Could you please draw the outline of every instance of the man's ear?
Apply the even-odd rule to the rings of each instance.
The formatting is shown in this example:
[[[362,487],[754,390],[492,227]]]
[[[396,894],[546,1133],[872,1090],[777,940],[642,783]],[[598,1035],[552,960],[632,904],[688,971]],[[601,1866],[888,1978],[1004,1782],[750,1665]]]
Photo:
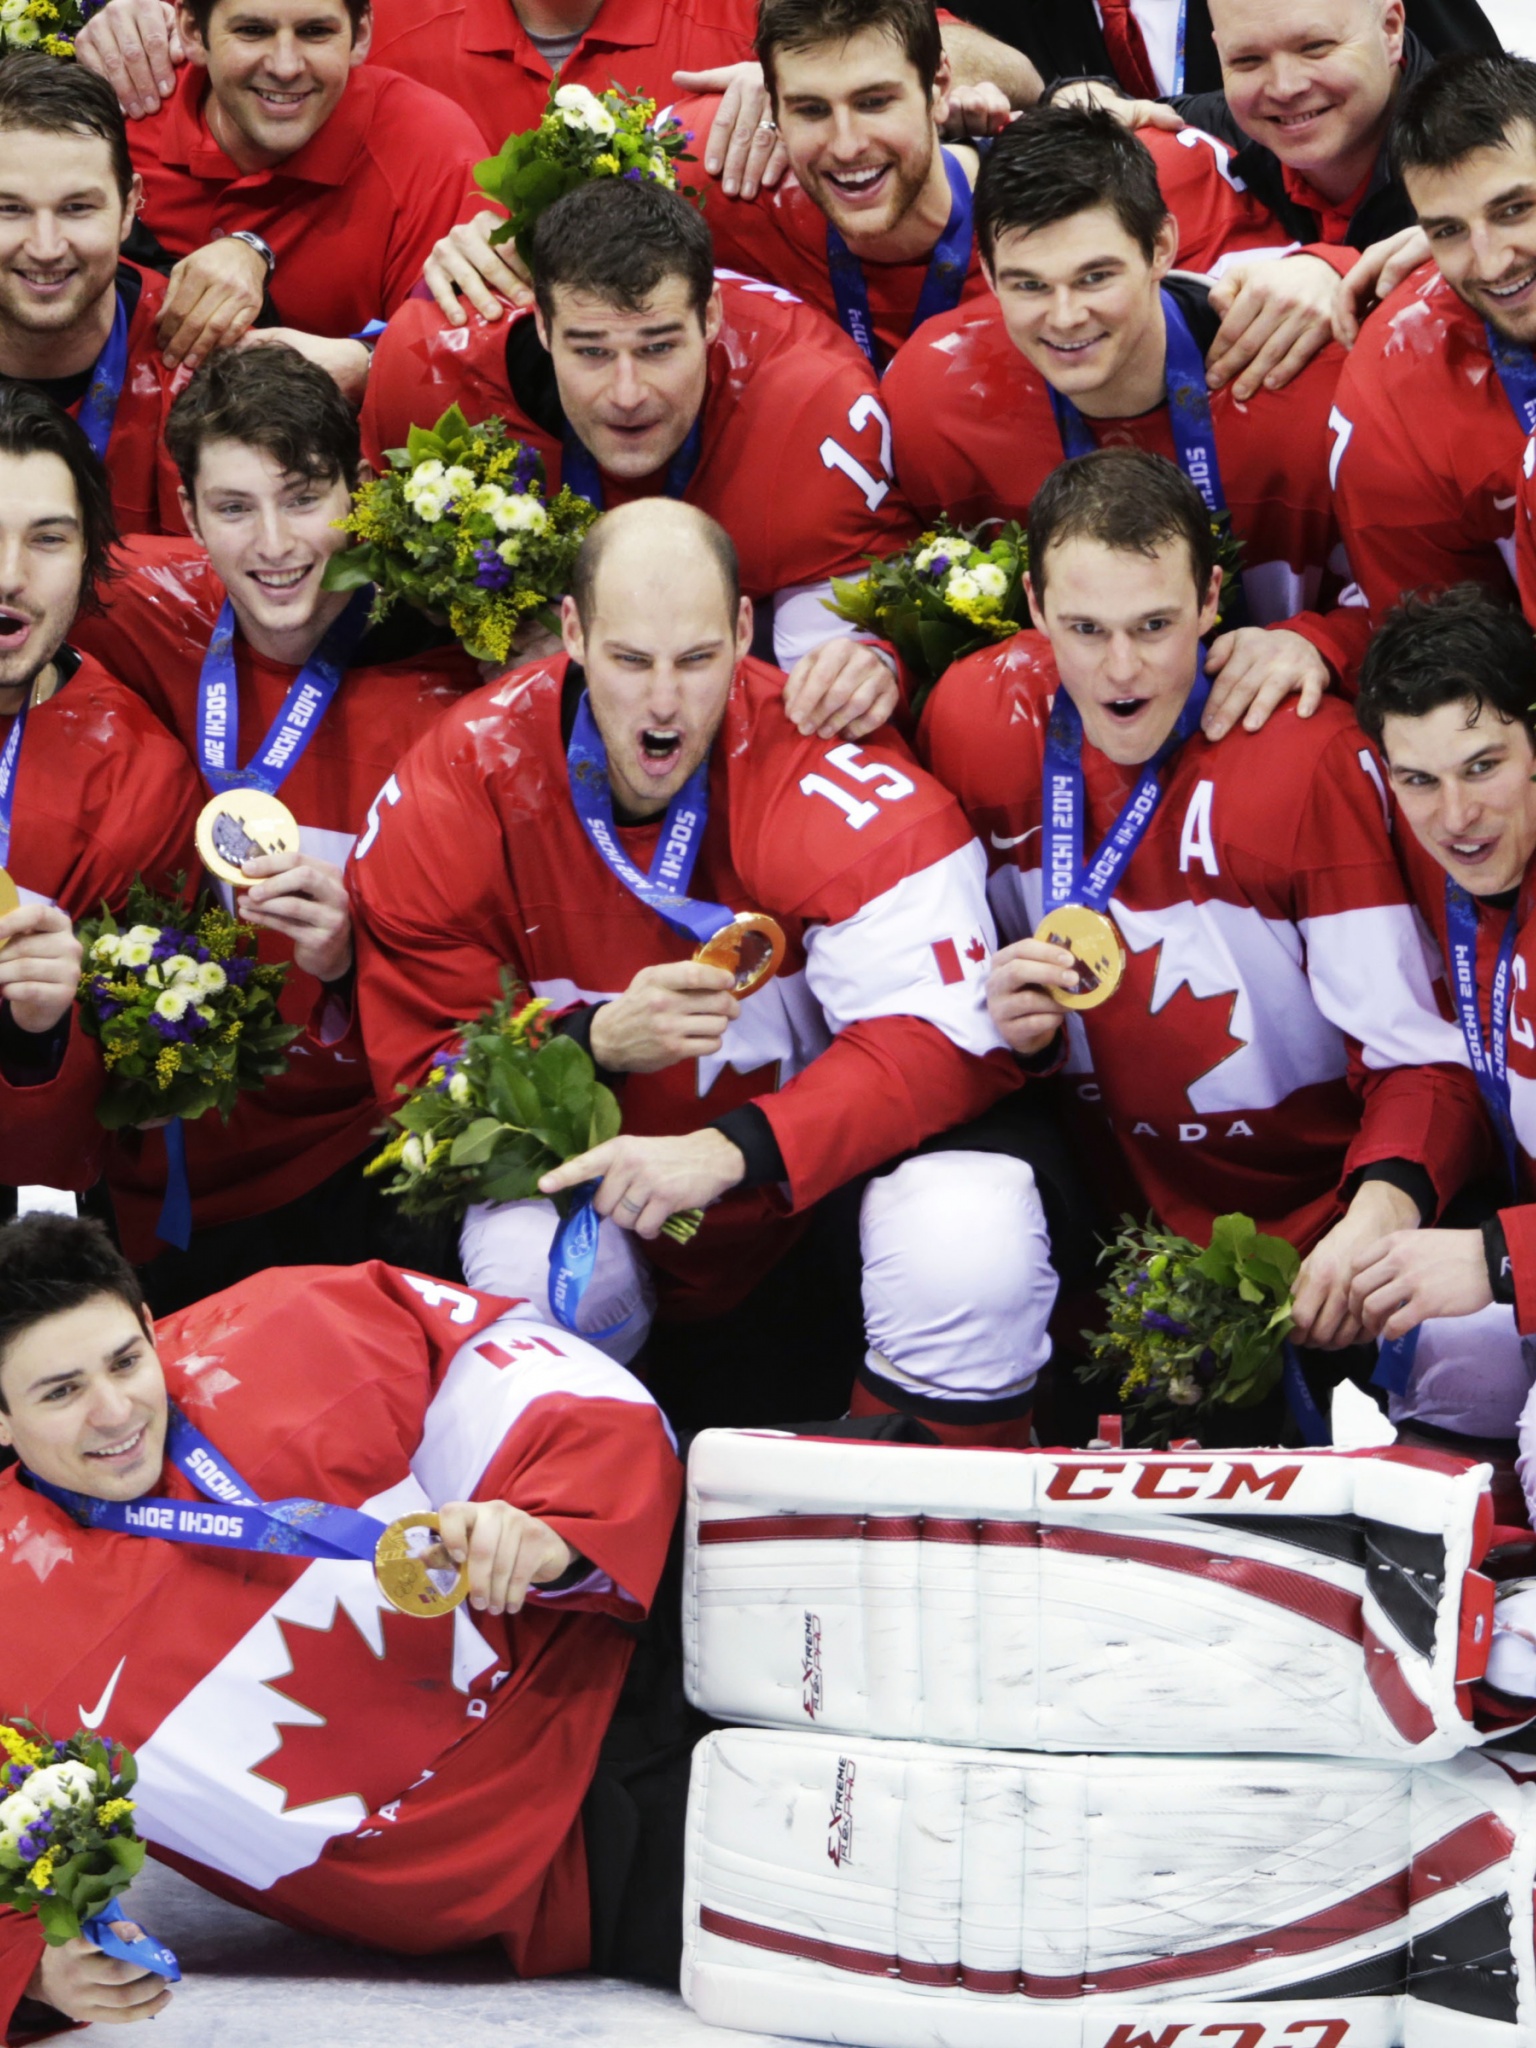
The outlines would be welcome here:
[[[1152,257],[1152,270],[1155,279],[1160,282],[1175,265],[1180,237],[1177,219],[1170,213],[1165,215],[1154,242]]]
[[[1200,610],[1198,631],[1202,639],[1216,623],[1220,607],[1220,595],[1224,579],[1224,570],[1218,565],[1213,568],[1210,581]]]
[[[723,300],[718,282],[713,288],[704,310],[703,328],[706,345],[712,345],[718,336],[723,325]]]
[[[739,599],[735,641],[736,660],[740,662],[750,653],[754,634],[754,612],[751,600],[744,595]]]
[[[200,33],[195,19],[187,5],[178,5],[176,12],[176,25],[189,61],[196,64],[206,67],[208,62],[207,48]]]
[[[550,335],[546,325],[543,312],[536,300],[533,311],[536,334],[546,353],[552,353]]]
[[[1036,629],[1042,632],[1046,631],[1041,592],[1037,589],[1033,576],[1026,576],[1024,585],[1031,621]]]
[[[561,600],[561,637],[566,652],[572,661],[584,666],[584,637],[579,614],[573,597],[567,594]]]
[[[362,18],[355,31],[350,58],[350,64],[354,69],[365,61],[370,51],[374,29],[373,15],[371,7],[364,11]]]
[[[143,204],[143,181],[138,173],[134,173],[125,203],[123,219],[119,240],[121,246],[127,242]]]
[[[202,537],[198,526],[194,499],[189,494],[183,484],[178,483],[177,491],[178,503],[184,520],[192,537],[203,545]]]
[[[941,130],[948,115],[950,96],[954,88],[953,72],[948,53],[943,51],[930,93],[931,106],[935,123]]]
[[[358,463],[355,489],[367,482],[375,480],[378,473],[367,459],[363,456]]]

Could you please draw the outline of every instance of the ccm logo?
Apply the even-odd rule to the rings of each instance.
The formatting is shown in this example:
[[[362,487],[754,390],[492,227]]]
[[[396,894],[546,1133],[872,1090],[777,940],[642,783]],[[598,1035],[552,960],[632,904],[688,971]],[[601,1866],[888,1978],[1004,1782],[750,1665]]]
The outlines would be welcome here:
[[[1123,2022],[1102,2040],[1101,2048],[1193,2048],[1196,2042],[1210,2042],[1222,2048],[1338,2048],[1350,2038],[1351,2022],[1347,2019],[1298,2019],[1282,2027],[1254,2021],[1226,2021],[1197,2027],[1191,2023],[1143,2026]]]
[[[1303,1469],[1298,1463],[1261,1470],[1253,1464],[1222,1461],[1187,1461],[1150,1463],[1134,1460],[1100,1460],[1058,1465],[1046,1488],[1046,1497],[1054,1501],[1087,1502],[1127,1496],[1149,1501],[1228,1500],[1260,1495],[1276,1501],[1284,1499]],[[1135,2048],[1129,2041],[1112,2048]]]

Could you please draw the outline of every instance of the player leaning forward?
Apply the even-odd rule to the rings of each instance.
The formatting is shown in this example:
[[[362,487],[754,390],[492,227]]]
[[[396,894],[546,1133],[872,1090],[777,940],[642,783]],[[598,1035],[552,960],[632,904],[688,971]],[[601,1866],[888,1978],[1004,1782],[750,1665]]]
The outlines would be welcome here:
[[[1055,1282],[1028,1249],[1045,1225],[1032,1169],[964,1127],[1017,1091],[1019,1070],[986,1015],[983,979],[993,939],[982,856],[954,801],[887,731],[861,744],[802,737],[784,714],[780,672],[749,657],[752,606],[738,595],[734,552],[723,530],[694,507],[654,499],[606,514],[587,537],[564,613],[564,656],[524,668],[466,699],[404,758],[351,865],[363,1033],[382,1095],[427,1076],[453,1026],[491,1002],[505,966],[558,1007],[617,1085],[625,1134],[545,1178],[545,1194],[597,1179],[603,1242],[579,1322],[594,1332],[628,1316],[612,1347],[633,1356],[659,1294],[662,1313],[704,1319],[731,1309],[783,1257],[821,1196],[875,1169],[860,1211],[867,1352],[858,1401],[918,1413],[956,1441],[1023,1440]],[[470,1283],[546,1301],[553,1206],[531,1202],[469,1213],[460,1246]],[[693,959],[702,936],[738,911],[766,913],[782,927],[787,949],[776,977],[738,998],[729,971]],[[697,1205],[709,1209],[697,1239],[681,1248],[659,1233],[669,1215]],[[691,900],[658,907],[653,871]]]
[[[660,1414],[633,1377],[579,1339],[517,1319],[508,1306],[377,1263],[261,1274],[151,1327],[132,1271],[93,1223],[39,1214],[0,1231],[0,1436],[21,1462],[0,1476],[0,1719],[26,1715],[62,1734],[88,1723],[137,1753],[136,1823],[157,1854],[229,1898],[298,1927],[418,1954],[499,1938],[521,1976],[585,1967],[591,1929],[581,1809],[644,1609],[658,1580],[680,1491],[680,1470]],[[36,1920],[0,1910],[0,2039],[53,2031],[60,2019],[129,2019],[157,2009],[159,1985],[79,1941],[45,1951]],[[395,1612],[367,1556],[376,1525],[432,1510],[468,1577],[468,1601],[448,1611]],[[327,1506],[279,1526],[252,1502]],[[341,1546],[317,1555],[314,1529]]]
[[[1040,626],[951,669],[931,698],[922,733],[925,756],[992,848],[990,893],[1004,945],[989,976],[990,1012],[1016,1052],[1047,1065],[1054,1050],[1093,1133],[1083,1155],[1109,1173],[1126,1170],[1165,1223],[1204,1241],[1215,1214],[1241,1209],[1306,1254],[1295,1294],[1299,1339],[1333,1349],[1361,1336],[1348,1291],[1361,1253],[1386,1231],[1431,1221],[1483,1156],[1478,1106],[1457,1033],[1435,1011],[1431,957],[1391,851],[1380,770],[1344,706],[1330,699],[1307,721],[1287,702],[1259,734],[1239,730],[1214,744],[1197,729],[1204,696],[1201,638],[1214,625],[1220,582],[1208,516],[1193,485],[1158,456],[1104,449],[1061,466],[1037,494],[1030,516],[1031,610]],[[1054,992],[1074,993],[1096,936],[1102,949],[1096,1005],[1064,1020]],[[1043,936],[1055,927],[1078,936],[1072,954]]]

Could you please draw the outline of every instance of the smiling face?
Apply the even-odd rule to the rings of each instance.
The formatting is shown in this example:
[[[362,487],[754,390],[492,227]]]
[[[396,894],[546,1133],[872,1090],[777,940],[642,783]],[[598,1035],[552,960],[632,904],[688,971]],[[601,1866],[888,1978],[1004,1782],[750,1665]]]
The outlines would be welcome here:
[[[184,6],[177,19],[192,60],[207,66],[210,84],[208,119],[218,142],[242,169],[253,170],[282,161],[308,143],[338,105],[352,69],[364,61],[371,43],[372,19],[368,14],[356,34],[344,0],[216,0],[205,41]]]
[[[1118,765],[1138,765],[1151,759],[1173,730],[1195,679],[1199,639],[1215,622],[1221,571],[1217,570],[1204,597],[1196,588],[1188,546],[1178,539],[1165,542],[1150,555],[1113,549],[1096,540],[1075,534],[1052,545],[1046,554],[1044,593],[1030,583],[1030,608],[1036,624],[1049,636],[1061,682],[1079,712],[1088,742]]]
[[[1100,205],[1036,229],[999,234],[989,274],[1011,341],[1049,383],[1091,414],[1122,417],[1143,409],[1144,386],[1160,389],[1164,362],[1164,322],[1158,290],[1176,255],[1177,229],[1171,218],[1165,221],[1150,261],[1110,207]]]
[[[127,202],[122,198],[113,171],[111,147],[102,137],[86,134],[57,134],[28,129],[0,129],[0,328],[14,328],[26,335],[61,336],[90,316],[112,292],[121,247],[131,230],[142,189],[136,176]],[[103,317],[110,324],[110,305]]]
[[[1536,847],[1536,750],[1523,723],[1504,720],[1491,704],[1462,699],[1440,705],[1420,718],[1391,714],[1384,720],[1381,747],[1404,816],[1420,844],[1472,895],[1496,895],[1519,886]]]
[[[194,498],[180,493],[184,515],[228,591],[243,633],[254,646],[278,661],[303,662],[348,601],[347,594],[322,590],[321,581],[328,559],[348,544],[335,524],[348,513],[351,498],[344,478],[316,479],[284,470],[269,452],[229,438],[205,441],[198,452]]]
[[[161,1473],[168,1415],[166,1384],[153,1342],[127,1304],[114,1295],[101,1294],[74,1308],[41,1318],[12,1340],[0,1357],[0,1385],[9,1413],[0,1413],[0,1443],[11,1445],[31,1473],[58,1486],[105,1500],[131,1500],[153,1489]]]
[[[1240,128],[1330,198],[1342,199],[1361,181],[1373,162],[1389,117],[1403,46],[1403,0],[1211,0],[1211,15],[1228,105]]]
[[[1536,341],[1536,130],[1523,120],[1511,128],[1504,147],[1476,150],[1446,170],[1414,168],[1404,173],[1404,183],[1443,276],[1460,297],[1510,339],[1529,345]]]
[[[0,454],[0,710],[16,711],[35,677],[49,664],[70,630],[79,604],[85,560],[85,540],[78,497],[70,471],[62,459],[52,453],[36,452],[22,456]]]
[[[948,68],[944,64],[931,92],[925,89],[915,66],[892,33],[871,27],[847,39],[775,52],[777,122],[791,165],[801,186],[851,244],[888,236],[916,204],[936,169],[945,177],[938,151],[938,122],[947,107]]]
[[[665,276],[637,310],[628,310],[587,292],[558,286],[553,293],[553,318],[547,325],[542,311],[535,313],[539,335],[552,359],[563,410],[573,429],[604,470],[617,478],[638,479],[662,469],[682,445],[704,403],[708,380],[708,348],[718,334],[723,316],[718,288],[711,292],[702,322],[693,307],[687,280],[676,274]]]
[[[648,533],[635,518],[608,542],[601,559],[585,627],[570,596],[564,599],[562,621],[566,651],[585,668],[591,710],[606,752],[615,805],[633,818],[662,812],[707,755],[719,728],[737,665],[751,648],[752,606],[742,598],[733,614],[719,566],[684,523],[669,517],[676,509],[667,500]]]

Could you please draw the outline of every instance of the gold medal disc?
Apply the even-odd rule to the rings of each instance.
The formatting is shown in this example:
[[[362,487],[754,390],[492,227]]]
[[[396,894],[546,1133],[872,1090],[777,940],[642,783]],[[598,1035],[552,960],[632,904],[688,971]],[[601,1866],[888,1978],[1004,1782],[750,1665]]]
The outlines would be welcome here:
[[[0,916],[4,916],[20,907],[20,897],[15,883],[7,871],[0,866]],[[0,951],[8,941],[0,939]]]
[[[768,981],[781,965],[786,945],[785,934],[775,919],[765,913],[743,912],[697,949],[693,959],[710,965],[728,968],[735,976],[735,994],[743,998]]]
[[[1049,992],[1059,1006],[1082,1012],[1097,1007],[1113,995],[1124,973],[1125,953],[1118,931],[1109,917],[1084,905],[1069,904],[1049,912],[1033,934],[1036,940],[1069,948],[1078,970],[1078,986],[1071,992],[1053,988]]]
[[[291,812],[275,795],[252,788],[232,789],[210,799],[197,818],[195,836],[198,853],[210,874],[237,887],[249,887],[252,879],[243,873],[243,862],[274,853],[299,853],[300,830]]]
[[[420,1618],[434,1618],[453,1611],[468,1595],[468,1567],[455,1564],[440,1541],[440,1518],[435,1512],[425,1511],[406,1515],[390,1523],[378,1541],[375,1554],[375,1575],[382,1594],[402,1613]]]

